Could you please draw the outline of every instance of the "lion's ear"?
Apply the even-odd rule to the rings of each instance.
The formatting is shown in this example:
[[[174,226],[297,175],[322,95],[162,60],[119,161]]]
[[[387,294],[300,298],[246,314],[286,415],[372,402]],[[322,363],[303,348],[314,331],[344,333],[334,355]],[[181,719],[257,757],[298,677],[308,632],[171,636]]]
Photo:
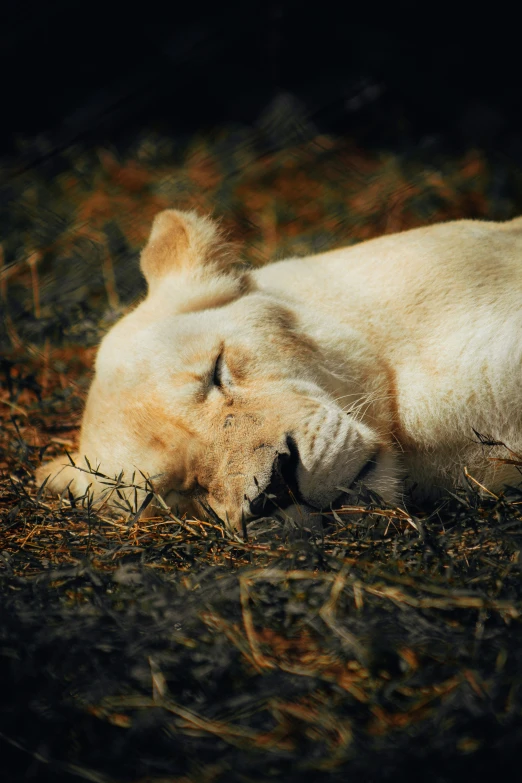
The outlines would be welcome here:
[[[169,209],[161,212],[155,217],[148,243],[141,253],[141,268],[149,287],[149,295],[164,291],[168,298],[170,307],[180,312],[184,312],[222,306],[254,288],[249,274],[231,269],[235,259],[229,245],[223,241],[218,225],[208,217],[203,217],[192,211],[186,212]]]
[[[232,260],[228,247],[223,241],[217,224],[208,217],[203,217],[192,211],[185,212],[172,209],[168,209],[161,212],[155,217],[148,242],[141,254],[141,268],[149,286],[165,276],[185,271],[194,271],[199,268],[211,267],[213,271],[222,269],[230,264]]]
[[[71,492],[75,497],[81,495],[85,492],[88,483],[83,472],[74,467],[70,462],[66,456],[62,456],[43,464],[36,470],[36,480],[39,486],[46,481],[45,490],[51,494],[60,495],[66,488],[69,485]],[[79,454],[73,454],[72,459],[77,464],[79,459]]]

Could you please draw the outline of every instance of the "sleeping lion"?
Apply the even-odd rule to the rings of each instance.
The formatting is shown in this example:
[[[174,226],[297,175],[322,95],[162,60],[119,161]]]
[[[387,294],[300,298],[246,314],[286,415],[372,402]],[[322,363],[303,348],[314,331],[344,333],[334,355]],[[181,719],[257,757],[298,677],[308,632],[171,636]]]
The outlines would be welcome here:
[[[191,212],[166,210],[156,216],[140,265],[148,285],[148,296],[109,331],[99,347],[94,377],[85,408],[75,469],[62,457],[41,467],[37,479],[59,494],[68,484],[77,496],[90,488],[99,499],[108,488],[88,471],[88,464],[108,476],[151,476],[155,491],[179,514],[219,517],[232,531],[279,508],[292,517],[345,504],[362,484],[392,504],[400,503],[406,487],[428,499],[461,482],[464,469],[492,492],[521,481],[517,467],[491,459],[502,447],[485,448],[476,433],[507,444],[514,452],[522,451],[522,217],[503,224],[463,220],[411,230],[305,258],[290,258],[251,272],[237,265],[232,251],[222,243],[215,222]]]

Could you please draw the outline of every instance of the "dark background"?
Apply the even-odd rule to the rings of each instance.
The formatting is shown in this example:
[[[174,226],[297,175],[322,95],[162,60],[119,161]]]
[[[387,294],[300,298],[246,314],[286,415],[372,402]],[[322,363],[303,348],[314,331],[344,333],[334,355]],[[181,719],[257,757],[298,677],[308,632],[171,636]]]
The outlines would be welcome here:
[[[251,2],[160,4],[156,3],[124,4],[95,0],[85,5],[56,0],[45,3],[28,0],[3,0],[1,15],[2,120],[0,131],[1,155],[16,154],[20,140],[44,134],[58,149],[74,141],[124,143],[137,129],[148,128],[180,136],[228,122],[276,127],[292,116],[305,134],[316,129],[359,137],[363,142],[406,150],[421,147],[467,148],[477,145],[518,161],[522,160],[521,130],[520,49],[514,11],[501,4],[469,5],[353,3]]]

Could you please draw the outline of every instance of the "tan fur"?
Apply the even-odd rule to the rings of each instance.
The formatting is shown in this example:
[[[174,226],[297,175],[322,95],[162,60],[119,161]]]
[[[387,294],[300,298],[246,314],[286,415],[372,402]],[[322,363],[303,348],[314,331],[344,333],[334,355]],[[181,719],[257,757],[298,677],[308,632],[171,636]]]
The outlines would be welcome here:
[[[278,465],[294,459],[294,489],[301,497],[289,514],[300,514],[298,507],[326,508],[351,486],[368,460],[376,460],[364,481],[391,502],[399,502],[404,479],[428,497],[461,481],[463,467],[495,491],[521,479],[516,469],[488,460],[493,453],[478,444],[473,428],[522,451],[522,407],[519,402],[522,356],[522,219],[502,224],[464,220],[409,231],[303,259],[277,262],[248,275],[231,267],[234,256],[225,250],[210,219],[169,209],[157,216],[141,264],[150,289],[146,299],[110,331],[101,343],[83,420],[78,464],[85,468],[84,456],[110,476],[124,470],[127,480],[137,468],[154,477],[155,486],[179,512],[202,514],[209,507],[234,529],[260,511],[259,498],[273,487]],[[98,497],[105,489],[95,478],[68,466],[60,459],[41,468],[38,479],[52,475],[51,490],[61,491],[70,480],[75,493],[84,492],[90,482]],[[277,501],[285,505],[293,499],[279,487]],[[211,382],[219,355],[220,388]]]

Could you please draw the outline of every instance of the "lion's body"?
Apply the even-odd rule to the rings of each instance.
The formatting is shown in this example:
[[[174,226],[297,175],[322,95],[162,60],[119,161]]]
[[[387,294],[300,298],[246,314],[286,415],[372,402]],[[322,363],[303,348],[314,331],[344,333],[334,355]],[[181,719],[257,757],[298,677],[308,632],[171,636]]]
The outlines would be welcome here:
[[[390,386],[382,392],[393,396],[394,432],[402,450],[407,474],[429,494],[435,485],[455,483],[456,474],[465,466],[498,489],[505,480],[521,480],[517,470],[491,465],[484,474],[484,449],[478,445],[473,429],[504,441],[515,450],[522,448],[522,218],[504,224],[462,220],[395,234],[303,259],[288,260],[266,266],[254,276],[261,287],[277,291],[292,300],[293,306],[308,312],[307,331],[323,343],[334,338],[338,350],[342,345],[344,324],[366,336],[380,363],[386,365]]]
[[[283,499],[281,462],[292,463],[293,489],[304,505],[323,509],[360,478],[391,502],[399,500],[404,479],[426,497],[460,481],[464,467],[493,491],[520,480],[516,468],[489,460],[495,451],[483,450],[474,430],[522,451],[521,373],[522,369],[522,219],[500,224],[465,220],[409,231],[303,259],[292,259],[271,264],[247,276],[225,270],[228,258],[215,250],[214,225],[192,214],[170,210],[158,216],[141,263],[150,288],[147,299],[113,328],[102,344],[84,418],[80,451],[108,473],[138,469],[160,475],[156,486],[173,504],[193,513],[208,505],[233,526],[263,510],[258,498],[278,484],[278,500]],[[86,487],[85,475],[68,468],[53,482],[56,490],[74,477],[78,492]],[[54,462],[39,475],[57,472]]]

